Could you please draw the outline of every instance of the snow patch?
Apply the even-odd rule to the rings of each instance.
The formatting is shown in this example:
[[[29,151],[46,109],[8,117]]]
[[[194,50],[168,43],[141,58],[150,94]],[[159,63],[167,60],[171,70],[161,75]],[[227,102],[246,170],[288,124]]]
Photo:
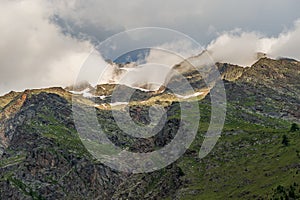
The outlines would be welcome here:
[[[127,105],[128,105],[128,102],[113,102],[115,103],[110,103],[110,106],[115,107],[113,106]]]
[[[203,92],[198,92],[188,95],[183,96],[183,95],[176,94],[175,93],[176,97],[183,99],[189,99],[190,98],[199,96],[203,94]]]

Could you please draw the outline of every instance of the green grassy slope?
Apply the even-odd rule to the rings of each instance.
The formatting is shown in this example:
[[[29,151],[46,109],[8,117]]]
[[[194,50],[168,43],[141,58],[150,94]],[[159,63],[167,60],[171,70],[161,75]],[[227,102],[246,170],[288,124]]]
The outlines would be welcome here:
[[[228,111],[228,115],[222,136],[213,150],[208,156],[201,160],[197,158],[198,151],[201,144],[201,136],[193,144],[187,154],[177,162],[185,175],[183,178],[185,185],[176,193],[180,199],[275,199],[281,196],[285,197],[285,193],[288,193],[291,186],[296,188],[295,192],[298,198],[300,198],[299,188],[300,180],[300,156],[299,152],[300,132],[289,132],[290,122],[275,119],[267,117],[259,116],[263,123],[259,124],[249,123],[243,120],[239,120],[238,116],[242,114],[252,115],[241,110],[235,109],[229,105]],[[290,142],[289,146],[282,145],[282,137],[284,134],[288,136]],[[285,190],[278,192],[277,190],[278,186],[283,186]],[[205,128],[199,132],[201,134]],[[202,126],[205,127],[205,121]],[[274,123],[277,123],[275,128]]]

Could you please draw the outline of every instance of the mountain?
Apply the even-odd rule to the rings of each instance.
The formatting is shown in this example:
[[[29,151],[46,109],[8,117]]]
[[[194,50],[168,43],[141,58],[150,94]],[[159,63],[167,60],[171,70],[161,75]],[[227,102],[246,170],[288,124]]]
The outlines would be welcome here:
[[[120,98],[128,92],[133,91],[131,87],[123,85],[107,84],[92,86],[87,83],[65,88],[53,88],[34,90],[27,90],[23,92],[11,92],[0,98],[0,134],[2,155],[0,161],[0,199],[300,199],[300,146],[300,131],[290,129],[291,125],[300,123],[300,62],[290,59],[281,59],[275,60],[263,57],[250,67],[244,67],[223,63],[216,63],[224,83],[227,99],[227,115],[221,138],[207,157],[199,159],[198,154],[211,118],[210,89],[215,86],[213,81],[209,86],[197,71],[187,67],[186,61],[173,67],[181,71],[184,75],[171,78],[166,87],[161,87],[159,91],[150,91],[143,88],[137,89],[129,103],[121,106],[114,107],[111,96],[117,87],[121,89]],[[134,152],[146,153],[159,149],[170,143],[175,136],[181,122],[181,115],[179,102],[194,101],[198,103],[201,115],[199,128],[193,143],[180,159],[163,169],[145,174],[134,174],[116,171],[97,161],[84,147],[76,130],[72,113],[72,96],[78,104],[94,107],[98,120],[110,141],[121,148]],[[125,113],[123,108],[129,106],[130,115],[135,122],[146,125],[150,123],[149,114],[149,105],[161,104],[166,110],[167,120],[162,129],[154,136],[147,138],[138,138],[128,135],[119,128],[112,115],[112,109]],[[182,95],[172,93],[167,86],[182,86],[182,78],[188,79],[195,92]],[[288,142],[282,143],[284,134]],[[190,113],[190,118],[195,117]]]

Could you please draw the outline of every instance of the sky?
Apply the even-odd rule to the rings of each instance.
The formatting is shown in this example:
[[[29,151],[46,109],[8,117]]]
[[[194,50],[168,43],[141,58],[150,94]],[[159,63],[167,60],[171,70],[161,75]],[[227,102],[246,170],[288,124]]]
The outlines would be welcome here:
[[[1,0],[0,4],[0,70],[0,95],[12,90],[19,91],[29,88],[37,88],[53,86],[65,86],[73,84],[82,65],[88,57],[95,46],[115,34],[137,28],[148,27],[158,27],[171,29],[182,33],[192,38],[210,52],[213,59],[218,62],[227,62],[244,66],[248,66],[255,62],[255,53],[264,52],[275,58],[281,56],[294,58],[300,60],[300,16],[299,12],[300,4],[299,0],[241,0],[166,0],[162,1],[154,0],[133,0],[127,1],[119,0]],[[172,46],[182,54],[187,55],[193,55],[201,52],[183,41],[177,41],[173,44],[160,43],[155,45],[163,47],[167,45]],[[165,62],[166,57],[162,58],[156,51],[150,51],[146,60],[153,62]],[[123,45],[129,45],[134,42],[134,38],[129,38]],[[175,64],[176,60],[168,62],[170,65]],[[100,54],[101,61],[107,58]]]

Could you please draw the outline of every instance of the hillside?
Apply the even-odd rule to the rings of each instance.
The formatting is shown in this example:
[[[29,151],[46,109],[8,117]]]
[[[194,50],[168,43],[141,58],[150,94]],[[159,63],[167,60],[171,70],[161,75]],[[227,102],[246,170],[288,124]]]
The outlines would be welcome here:
[[[0,98],[0,134],[2,155],[0,161],[0,199],[281,199],[300,199],[300,130],[290,131],[292,123],[300,124],[300,62],[286,59],[275,60],[261,57],[253,66],[246,68],[224,63],[216,63],[224,82],[227,98],[227,115],[222,135],[212,152],[203,159],[199,159],[198,154],[210,120],[210,90],[213,85],[207,86],[197,71],[188,70],[183,73],[198,94],[193,96],[176,96],[163,87],[158,91],[136,90],[129,104],[116,108],[120,112],[124,112],[123,107],[129,105],[131,117],[139,124],[149,124],[149,105],[162,104],[167,112],[167,122],[157,135],[144,139],[129,136],[120,129],[113,118],[110,105],[111,95],[117,85],[109,84],[93,87],[86,83],[80,87],[52,88],[19,92],[12,92]],[[115,145],[133,152],[150,152],[166,145],[174,138],[181,120],[179,101],[197,101],[201,115],[200,124],[195,140],[182,157],[168,167],[154,172],[142,174],[131,174],[114,170],[95,160],[85,148],[80,139],[76,130],[72,114],[72,94],[79,104],[95,107],[97,118],[108,137]],[[175,77],[169,84],[180,84],[180,77]],[[282,144],[283,135],[288,136],[288,145]],[[123,93],[131,89],[127,86],[120,86]],[[175,68],[182,69],[185,63],[180,63]],[[193,118],[193,112],[188,117]]]

